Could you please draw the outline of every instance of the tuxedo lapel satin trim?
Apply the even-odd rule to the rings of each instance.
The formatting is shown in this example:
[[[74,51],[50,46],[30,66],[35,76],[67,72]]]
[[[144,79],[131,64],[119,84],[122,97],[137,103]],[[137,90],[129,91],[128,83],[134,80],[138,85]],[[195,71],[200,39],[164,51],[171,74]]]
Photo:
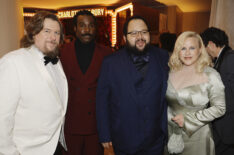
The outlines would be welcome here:
[[[62,81],[64,86],[65,86],[63,90],[61,90],[65,92],[63,93],[62,94],[62,98],[60,97],[63,102],[62,101],[64,108],[63,106],[64,111],[66,111],[68,99],[68,86],[67,79],[65,74],[60,60],[59,60],[56,66],[57,68],[58,66],[59,74],[61,74],[62,80],[64,81]],[[55,84],[54,81],[53,83]],[[57,91],[58,93],[58,90]]]

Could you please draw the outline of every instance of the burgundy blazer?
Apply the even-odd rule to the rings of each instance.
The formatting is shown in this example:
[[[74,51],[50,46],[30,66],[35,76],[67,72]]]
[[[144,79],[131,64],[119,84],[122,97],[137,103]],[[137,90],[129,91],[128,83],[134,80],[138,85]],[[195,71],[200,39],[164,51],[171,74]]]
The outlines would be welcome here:
[[[112,53],[111,49],[96,43],[95,46],[95,51],[88,69],[84,75],[81,70],[76,56],[75,49],[75,41],[64,45],[61,49],[61,61],[68,81],[69,91],[68,105],[67,110],[65,122],[65,133],[85,135],[89,134],[93,134],[97,133],[96,122],[96,92],[97,82],[99,75],[100,68],[104,57]]]

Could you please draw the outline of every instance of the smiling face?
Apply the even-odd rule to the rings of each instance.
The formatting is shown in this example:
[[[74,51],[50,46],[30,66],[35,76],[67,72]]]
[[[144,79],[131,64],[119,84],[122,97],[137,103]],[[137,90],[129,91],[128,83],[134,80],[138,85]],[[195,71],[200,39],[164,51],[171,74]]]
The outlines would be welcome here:
[[[180,51],[179,52],[179,59],[181,60],[182,64],[188,66],[195,65],[197,61],[198,60],[201,53],[201,52],[198,39],[194,37],[190,37],[186,38],[184,42]]]
[[[147,26],[144,22],[143,20],[139,19],[134,19],[129,22],[127,30],[127,35],[123,37],[129,47],[134,48],[138,51],[140,52],[145,50],[146,46],[149,45],[150,41],[150,35]]]
[[[43,25],[43,29],[37,34],[34,37],[34,43],[37,48],[46,55],[51,55],[52,57],[56,57],[58,54],[58,50],[57,50],[59,45],[60,39],[60,26],[58,22],[49,18],[46,18],[44,21]]]

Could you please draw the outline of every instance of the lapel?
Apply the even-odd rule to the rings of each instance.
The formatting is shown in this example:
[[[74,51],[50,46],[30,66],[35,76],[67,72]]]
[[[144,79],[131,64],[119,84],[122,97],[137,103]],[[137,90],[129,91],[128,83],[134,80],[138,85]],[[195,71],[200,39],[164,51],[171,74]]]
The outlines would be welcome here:
[[[162,76],[161,78],[163,82],[162,83],[162,87],[161,96],[162,94],[161,100],[164,100],[164,96],[167,86],[167,78],[168,68],[167,66],[162,64],[162,59],[166,59],[166,54],[164,58],[159,57],[161,51],[154,51],[157,49],[151,48],[150,47],[149,52],[150,57],[147,71],[143,85],[145,92],[147,92],[147,89],[150,89],[154,83],[153,82],[153,81],[157,82],[155,78],[157,77],[155,76]],[[135,86],[135,82],[138,81],[141,76],[139,72],[136,69],[134,65],[131,61],[130,58],[127,53],[126,49],[123,49],[122,53],[120,55],[120,59],[122,63],[120,65],[122,66],[119,68],[123,69],[120,71],[124,71],[126,72],[121,75],[127,75],[126,77],[127,85],[130,91],[129,91],[132,97],[137,104],[138,102],[138,97],[137,92]]]
[[[72,52],[73,57],[75,60],[74,62],[76,66],[78,66],[77,72],[79,77],[81,78],[81,81],[85,81],[90,78],[87,77],[97,77],[96,73],[97,75],[99,72],[97,71],[99,71],[98,67],[100,67],[98,63],[102,61],[99,60],[101,60],[103,56],[102,55],[102,51],[101,53],[99,47],[97,43],[96,42],[94,52],[92,58],[92,59],[87,70],[84,75],[80,68],[79,61],[78,63],[77,57],[75,53],[76,52],[75,49],[75,43],[72,45],[74,46],[73,49],[74,52]]]
[[[66,95],[63,100],[60,96],[54,80],[52,78],[50,74],[47,70],[44,64],[43,58],[44,57],[40,58],[40,53],[38,52],[40,52],[35,46],[31,46],[30,50],[29,48],[29,53],[31,54],[36,66],[36,67],[39,71],[39,72],[43,78],[44,78],[48,85],[48,86],[53,93],[56,98],[59,104],[64,105],[61,103],[65,103],[66,105],[66,102],[62,102],[62,100],[66,101],[67,95]],[[63,76],[64,81],[67,88],[66,78],[64,72],[63,73],[60,61],[58,65],[55,66],[59,66],[58,67],[60,71],[62,77]],[[65,105],[64,109],[66,107]]]
[[[167,88],[168,75],[169,69],[168,65],[167,65],[169,57],[168,53],[167,55],[160,54],[162,53],[159,52],[167,52],[165,51],[156,51],[159,53],[157,57],[157,61],[161,72],[160,71],[161,75],[159,76],[162,76],[162,84],[161,99],[161,103],[164,103],[160,105],[163,106],[164,104],[165,96]],[[164,58],[164,62],[163,60]],[[164,63],[166,64],[163,64]]]
[[[66,112],[67,105],[68,99],[68,86],[67,79],[65,74],[60,60],[59,60],[57,65],[59,72],[59,74],[61,74],[62,79],[61,83],[63,84],[64,88],[62,91],[64,92],[60,95],[58,94],[59,95],[61,100],[62,100],[64,112]],[[53,82],[55,85],[54,81],[53,79]],[[58,91],[56,88],[57,92],[58,92]]]
[[[87,77],[92,77],[90,76],[96,77],[99,75],[95,75],[99,73],[100,64],[99,64],[101,61],[103,56],[102,55],[102,51],[101,53],[98,45],[96,42],[94,52],[92,58],[92,59],[88,68],[85,74],[84,75],[85,78],[83,79],[87,79]]]
[[[231,49],[229,48],[231,47],[225,46],[221,52],[221,53],[216,62],[215,63],[214,67],[219,73],[220,71],[220,67],[224,58],[224,56],[225,56],[227,51]]]
[[[82,80],[84,77],[84,75],[81,70],[80,67],[76,54],[75,43],[75,41],[73,41],[70,54],[69,58],[70,60],[69,61],[71,64],[71,66],[74,66],[73,71],[75,74],[77,71],[78,78],[79,76]]]
[[[128,87],[130,91],[129,91],[134,101],[137,103],[138,99],[137,98],[137,93],[135,87],[135,81],[140,80],[138,79],[142,77],[141,76],[136,69],[133,63],[132,63],[130,58],[126,50],[126,49],[125,47],[120,55],[121,65],[120,63],[121,67],[120,66],[121,70],[121,71],[125,71],[126,72],[122,74],[124,75],[128,75],[127,76],[123,78],[126,78],[127,84]]]
[[[80,68],[80,66],[77,59],[75,48],[75,41],[73,41],[67,50],[63,52],[67,52],[64,56],[67,59],[63,60],[65,61],[63,65],[67,66],[67,68],[64,68],[68,71],[67,75],[69,80],[74,80],[74,78],[80,79],[76,81],[82,81],[80,80],[84,78],[84,74],[82,72]],[[61,57],[63,58],[63,56]]]
[[[152,82],[156,80],[157,79],[155,79],[157,75],[158,77],[160,72],[161,73],[160,67],[161,68],[159,65],[159,61],[157,56],[153,50],[149,49],[149,54],[150,58],[149,60],[147,72],[145,78],[143,85],[143,88],[146,90],[150,88],[150,86],[151,88],[153,83]]]

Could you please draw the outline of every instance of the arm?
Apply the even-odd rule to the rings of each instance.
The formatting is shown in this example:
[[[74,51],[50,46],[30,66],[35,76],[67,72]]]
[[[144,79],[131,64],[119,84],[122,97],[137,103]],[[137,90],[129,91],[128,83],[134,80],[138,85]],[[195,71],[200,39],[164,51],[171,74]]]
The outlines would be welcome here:
[[[8,60],[4,58],[3,58],[1,59],[0,60],[0,154],[9,155],[19,155],[19,153],[13,140],[14,116],[16,111],[16,110],[19,98],[19,85],[16,68],[15,67],[13,63]]]
[[[104,59],[101,70],[98,82],[96,97],[96,110],[97,126],[98,130],[99,140],[103,145],[104,147],[108,147],[111,143],[110,129],[109,118],[109,98],[110,94],[109,73],[110,72],[109,65],[106,60],[107,59]]]
[[[188,136],[189,135],[190,136],[200,128],[205,125],[209,123],[215,119],[224,115],[226,108],[225,101],[225,97],[224,88],[223,84],[219,75],[216,71],[212,71],[211,73],[207,73],[209,74],[210,86],[208,89],[209,107],[195,112],[187,113],[184,116],[184,129]]]

